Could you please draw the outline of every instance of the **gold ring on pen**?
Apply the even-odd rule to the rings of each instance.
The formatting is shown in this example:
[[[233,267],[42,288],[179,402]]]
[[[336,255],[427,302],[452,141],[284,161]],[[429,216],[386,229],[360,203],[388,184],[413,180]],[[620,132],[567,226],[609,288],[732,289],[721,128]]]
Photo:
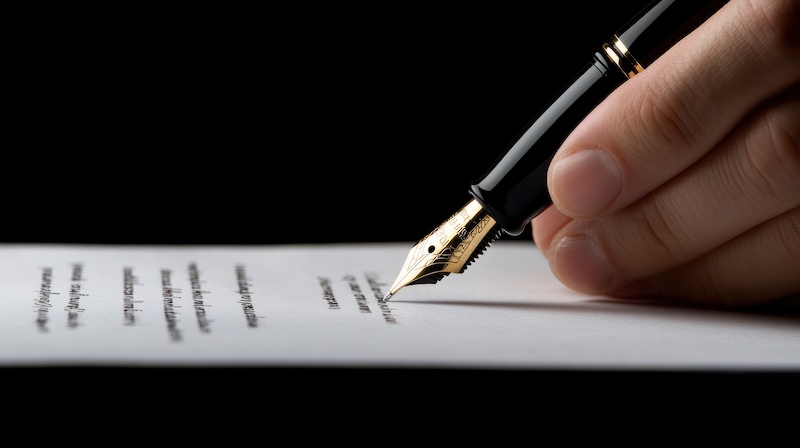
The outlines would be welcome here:
[[[631,78],[635,75],[642,72],[643,68],[641,65],[630,52],[625,44],[615,35],[612,36],[611,44],[606,43],[602,47],[607,55],[623,73],[627,78]]]

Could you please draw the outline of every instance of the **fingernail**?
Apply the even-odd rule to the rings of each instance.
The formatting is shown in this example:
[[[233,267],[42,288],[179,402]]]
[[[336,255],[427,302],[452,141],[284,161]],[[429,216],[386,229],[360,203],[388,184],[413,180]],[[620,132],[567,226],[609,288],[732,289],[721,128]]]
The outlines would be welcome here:
[[[553,170],[551,194],[555,203],[566,213],[576,217],[594,217],[609,207],[620,191],[622,186],[622,175],[616,164],[606,152],[598,149],[585,149],[559,160],[554,163]]]
[[[563,284],[578,291],[594,294],[606,291],[612,284],[611,269],[603,253],[596,243],[584,235],[569,235],[562,238],[556,245],[553,252],[552,261],[556,275]]]

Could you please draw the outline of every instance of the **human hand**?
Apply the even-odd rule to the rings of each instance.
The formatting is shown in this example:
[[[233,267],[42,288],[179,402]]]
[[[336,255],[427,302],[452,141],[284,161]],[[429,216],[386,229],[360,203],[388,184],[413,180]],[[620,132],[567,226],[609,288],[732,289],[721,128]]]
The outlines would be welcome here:
[[[630,298],[658,298],[708,306],[745,307],[764,304],[783,297],[800,295],[800,0],[731,0],[707,21],[638,74],[614,91],[576,127],[555,155],[548,173],[548,186],[554,205],[532,220],[535,245],[545,254],[556,277],[566,286],[580,292]]]

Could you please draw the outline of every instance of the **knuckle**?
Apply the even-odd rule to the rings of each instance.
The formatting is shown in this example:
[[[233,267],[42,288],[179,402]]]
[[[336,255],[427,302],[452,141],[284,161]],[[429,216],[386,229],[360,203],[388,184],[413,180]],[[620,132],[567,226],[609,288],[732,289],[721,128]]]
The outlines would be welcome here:
[[[752,15],[756,20],[752,21],[756,27],[755,31],[761,39],[770,56],[777,56],[779,60],[788,61],[790,68],[794,68],[794,73],[798,72],[800,57],[800,28],[798,24],[800,20],[800,3],[795,0],[761,0],[752,3]]]
[[[783,224],[778,227],[780,241],[781,241],[788,254],[790,254],[790,259],[796,260],[800,259],[800,208],[794,208],[789,214]]]
[[[749,172],[749,177],[755,181],[756,186],[764,193],[764,197],[771,198],[778,203],[786,203],[787,198],[796,205],[800,202],[800,101],[796,100],[788,103],[781,104],[766,111],[761,120],[760,125],[749,142],[747,153],[748,158],[746,166]]]
[[[640,129],[646,129],[647,137],[637,139],[637,144],[652,142],[645,153],[657,155],[661,160],[673,158],[677,156],[683,158],[682,153],[688,152],[692,147],[691,143],[696,139],[696,130],[690,128],[691,124],[699,122],[694,117],[691,108],[681,99],[691,97],[677,92],[668,94],[653,92],[646,95],[638,106],[638,123],[647,123]],[[635,135],[643,131],[632,129],[631,133]],[[681,85],[679,80],[674,81]]]
[[[675,261],[679,260],[681,251],[680,246],[681,236],[677,230],[679,227],[676,223],[675,214],[670,212],[663,201],[650,200],[645,202],[641,209],[641,223],[647,245],[650,248],[652,255],[660,258],[668,265],[673,265]]]

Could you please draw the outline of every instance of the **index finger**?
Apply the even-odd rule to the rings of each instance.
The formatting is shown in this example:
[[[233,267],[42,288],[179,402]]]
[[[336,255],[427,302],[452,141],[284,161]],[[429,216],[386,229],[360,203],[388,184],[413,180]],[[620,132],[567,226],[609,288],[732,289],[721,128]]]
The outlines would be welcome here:
[[[649,193],[697,161],[727,135],[748,112],[758,104],[793,84],[800,76],[800,39],[797,25],[800,21],[800,3],[792,0],[734,0],[725,5],[711,17],[637,75],[616,89],[581,122],[563,143],[553,159],[548,172],[548,186],[553,202],[563,213],[576,218],[590,218],[621,209]]]

